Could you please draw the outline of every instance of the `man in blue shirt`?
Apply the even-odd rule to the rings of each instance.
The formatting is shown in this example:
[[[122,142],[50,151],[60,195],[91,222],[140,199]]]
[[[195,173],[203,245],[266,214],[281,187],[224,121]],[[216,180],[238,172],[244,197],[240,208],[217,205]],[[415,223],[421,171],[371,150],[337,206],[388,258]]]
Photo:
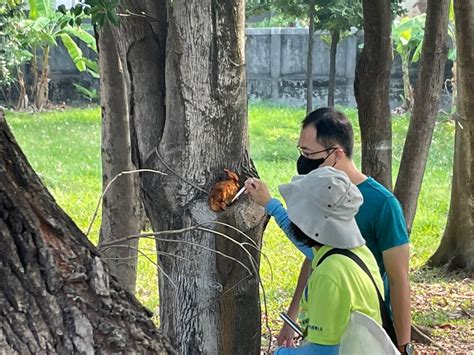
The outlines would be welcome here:
[[[359,189],[363,196],[364,202],[360,208],[359,212],[355,217],[359,228],[378,264],[387,289],[386,299],[390,301],[400,353],[405,353],[406,346],[410,341],[411,317],[410,291],[408,274],[409,266],[409,242],[405,223],[400,205],[392,193],[372,178],[368,177],[358,170],[352,159],[354,141],[352,127],[345,115],[329,107],[316,110],[309,114],[303,121],[298,144],[298,148],[301,154],[297,163],[298,174],[306,174],[313,170],[323,166],[330,166],[345,172],[349,178]],[[271,198],[265,185],[255,178],[252,182],[246,181],[247,192],[258,203],[265,207],[268,213],[272,216],[272,211],[278,201]],[[298,280],[298,284],[287,314],[295,320],[298,309],[298,305],[308,278],[310,267],[310,255],[304,253],[307,257],[302,266]],[[294,333],[289,326],[285,325],[278,336],[278,345],[293,346]]]

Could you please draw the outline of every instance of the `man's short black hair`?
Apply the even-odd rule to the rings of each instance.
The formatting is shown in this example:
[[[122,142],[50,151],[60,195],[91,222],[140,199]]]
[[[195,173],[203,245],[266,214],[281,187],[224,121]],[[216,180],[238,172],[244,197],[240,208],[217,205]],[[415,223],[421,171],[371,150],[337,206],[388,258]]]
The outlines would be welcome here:
[[[354,141],[354,138],[352,126],[350,122],[344,114],[336,110],[332,107],[322,107],[308,114],[302,122],[302,127],[303,129],[311,125],[316,129],[317,135],[316,141],[326,148],[330,148],[337,144],[339,144],[345,152],[348,158],[352,158]]]

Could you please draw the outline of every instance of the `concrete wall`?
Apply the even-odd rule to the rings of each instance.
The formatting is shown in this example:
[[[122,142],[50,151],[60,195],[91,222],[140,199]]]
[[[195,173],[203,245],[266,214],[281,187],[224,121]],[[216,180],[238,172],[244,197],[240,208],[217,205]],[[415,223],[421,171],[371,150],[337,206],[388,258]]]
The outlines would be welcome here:
[[[247,37],[246,46],[248,93],[250,99],[269,99],[292,105],[304,105],[306,98],[306,69],[308,30],[304,28],[246,28]],[[363,36],[351,36],[344,39],[338,46],[336,60],[336,76],[335,103],[341,105],[355,107],[356,103],[354,96],[353,85],[359,44],[363,43]],[[328,45],[321,39],[322,33],[317,31],[314,35],[313,62],[313,106],[327,105],[330,54]],[[391,73],[390,104],[392,108],[398,107],[402,104],[403,87],[400,57],[396,55],[393,62]],[[442,110],[450,110],[451,98],[449,92],[443,92],[441,103]],[[410,71],[411,81],[414,87],[418,74],[418,65],[413,64]],[[447,61],[445,71],[445,79],[451,78],[451,68],[452,62]]]
[[[250,98],[257,98],[298,102],[305,98],[308,30],[304,28],[249,28],[245,31],[247,35],[246,48],[248,92]],[[356,37],[352,36],[347,38],[339,44],[336,59],[336,78],[337,82],[336,99],[340,104],[354,105],[352,91],[355,69],[357,46]],[[329,48],[321,38],[322,34],[318,32],[314,34],[313,65],[314,100],[316,105],[322,104],[327,98],[327,83],[329,75]]]
[[[250,99],[266,99],[292,105],[304,105],[306,93],[306,65],[308,33],[306,28],[246,28],[246,58],[248,94]],[[51,67],[50,96],[53,102],[63,102],[70,103],[82,99],[71,83],[78,83],[88,88],[94,87],[98,89],[98,81],[94,79],[87,73],[78,73],[72,61],[63,47],[59,46],[52,50],[50,59]],[[335,103],[341,105],[355,107],[356,103],[353,92],[353,85],[358,48],[358,43],[362,43],[362,37],[349,36],[338,45],[336,64],[336,84]],[[314,36],[315,41],[313,53],[313,100],[314,106],[326,105],[329,71],[329,48],[321,38],[322,34],[317,32]],[[391,108],[400,106],[403,91],[400,60],[397,56],[392,67],[391,84]],[[450,106],[450,93],[444,93],[442,97],[442,108],[448,110]],[[412,84],[415,83],[418,73],[417,65],[411,67]],[[91,58],[94,54],[84,44],[81,49]],[[446,78],[451,77],[449,61],[446,66]]]

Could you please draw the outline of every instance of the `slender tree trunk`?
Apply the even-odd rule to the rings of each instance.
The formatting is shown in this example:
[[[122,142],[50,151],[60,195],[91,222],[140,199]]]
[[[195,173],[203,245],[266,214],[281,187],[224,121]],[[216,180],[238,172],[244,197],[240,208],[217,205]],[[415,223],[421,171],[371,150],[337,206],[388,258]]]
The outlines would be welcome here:
[[[102,142],[101,146],[102,158],[103,190],[120,172],[135,170],[132,162],[128,100],[126,95],[126,84],[123,71],[123,66],[119,57],[115,41],[109,23],[101,28],[97,29],[97,39],[99,54],[99,61],[101,76],[102,126]],[[140,207],[137,182],[138,175],[129,175],[120,176],[108,189],[103,198],[102,209],[102,221],[100,233],[99,247],[105,243],[131,235],[140,234],[140,221],[139,217]],[[108,259],[111,271],[131,293],[135,293],[136,277],[138,240],[136,239],[107,250],[104,254],[104,258]]]
[[[35,79],[36,84],[34,87],[34,104],[37,110],[42,110],[48,102],[49,94],[49,50],[50,50],[49,46],[44,46],[42,50],[43,57],[41,65],[41,72],[39,78]]]
[[[411,112],[411,111],[413,107],[413,90],[410,82],[409,63],[409,59],[407,58],[402,57],[402,76],[404,91],[404,100],[403,105],[406,110],[406,111]]]
[[[391,166],[392,156],[392,136],[389,101],[390,71],[392,60],[391,23],[392,23],[390,1],[381,1],[363,0],[364,32],[364,47],[356,66],[356,75],[354,85],[355,96],[357,101],[362,144],[362,171],[373,177],[388,188],[392,188]]]
[[[309,8],[308,15],[309,19],[308,40],[307,62],[306,75],[307,88],[306,97],[307,104],[306,107],[306,112],[309,113],[313,110],[312,106],[313,94],[313,58],[314,36],[315,10],[316,0],[309,0]]]
[[[20,110],[25,109],[28,107],[29,101],[26,87],[26,83],[24,75],[22,70],[18,69],[17,75],[18,81],[18,93],[19,95],[18,99],[17,104],[15,107],[16,110]]]
[[[0,111],[0,310],[0,353],[5,354],[134,354],[170,354],[174,353],[168,341],[156,328],[150,319],[150,313],[109,274],[97,251],[68,216],[60,209],[32,169],[13,138]]]
[[[419,77],[416,85],[415,100],[404,148],[394,192],[402,205],[408,230],[411,231],[412,226],[416,211],[418,197],[420,192],[425,169],[436,120],[442,89],[444,77],[444,69],[448,51],[447,44],[448,33],[447,31],[450,0],[429,0],[428,4],[424,38],[421,57]]]
[[[137,14],[145,13],[149,18],[135,17],[124,18],[118,28],[113,28],[127,80],[127,88],[132,126],[132,156],[138,167],[157,169],[170,175],[143,174],[141,178],[145,207],[154,231],[182,228],[202,223],[214,231],[200,230],[157,239],[157,250],[182,258],[157,257],[163,272],[159,274],[160,314],[162,328],[182,354],[257,354],[260,350],[260,310],[257,277],[249,273],[237,260],[252,269],[247,252],[234,243],[248,240],[231,229],[216,225],[212,222],[225,222],[243,230],[258,246],[266,219],[262,210],[245,198],[221,213],[212,212],[208,205],[208,192],[226,167],[238,172],[242,182],[247,176],[257,176],[248,155],[244,37],[244,0],[185,0],[169,2],[167,10],[165,1],[144,0],[139,2],[121,1],[121,8]],[[247,247],[258,266],[259,258],[255,248]],[[226,259],[210,249],[232,256],[235,260]],[[215,231],[229,235],[231,240],[216,235]]]
[[[336,71],[336,62],[337,48],[340,38],[340,32],[337,30],[330,30],[331,36],[330,58],[329,77],[328,101],[328,106],[334,106],[335,93]]]
[[[451,197],[451,201],[447,224],[440,246],[428,262],[431,265],[438,266],[447,264],[449,269],[461,268],[470,272],[474,272],[474,167],[473,159],[474,145],[474,93],[471,86],[474,81],[474,44],[472,40],[474,36],[474,5],[473,1],[454,0],[457,51],[458,83],[458,100],[456,120],[455,149]]]

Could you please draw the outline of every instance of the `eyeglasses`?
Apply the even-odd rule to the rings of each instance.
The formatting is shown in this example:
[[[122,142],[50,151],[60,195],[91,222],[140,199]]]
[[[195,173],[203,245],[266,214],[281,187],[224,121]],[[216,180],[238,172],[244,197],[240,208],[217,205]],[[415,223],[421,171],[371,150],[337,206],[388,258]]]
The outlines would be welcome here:
[[[297,146],[297,150],[299,151],[300,155],[305,157],[308,158],[316,154],[322,153],[324,152],[328,152],[332,150],[337,149],[337,147],[333,147],[318,151],[309,153],[303,151],[301,147],[299,146]]]

